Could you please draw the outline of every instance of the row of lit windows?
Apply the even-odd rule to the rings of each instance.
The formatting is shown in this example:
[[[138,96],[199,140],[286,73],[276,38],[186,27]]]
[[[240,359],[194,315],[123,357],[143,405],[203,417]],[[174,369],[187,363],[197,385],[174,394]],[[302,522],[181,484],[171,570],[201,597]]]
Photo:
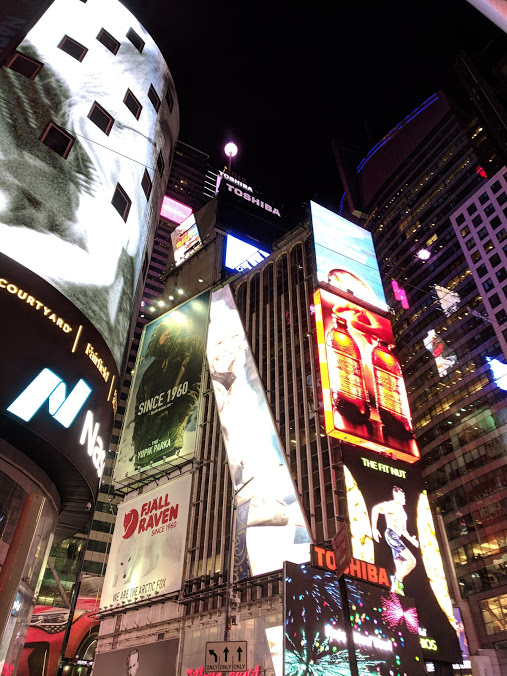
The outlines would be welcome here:
[[[507,550],[507,530],[502,529],[495,533],[484,533],[479,540],[474,540],[471,542],[452,549],[453,562],[457,566],[464,565],[468,565],[492,555],[498,555]],[[503,513],[505,518],[505,511]]]
[[[492,635],[497,633],[504,632],[507,626],[507,593],[480,601],[479,605],[487,635]]]
[[[465,538],[470,535],[477,539],[476,531],[481,529],[488,528],[488,532],[494,532],[494,526],[500,529],[505,527],[504,521],[507,519],[507,503],[503,500],[495,500],[478,509],[475,509],[471,512],[458,517],[446,524],[447,533],[450,541],[460,538]],[[506,538],[507,536],[504,532],[503,547],[507,546]]]
[[[507,565],[502,560],[502,563],[494,563],[484,567],[472,573],[458,577],[462,596],[467,597],[471,594],[477,593],[501,586],[507,582]],[[500,623],[485,622],[486,631],[490,634],[505,630],[505,623],[500,629]]]

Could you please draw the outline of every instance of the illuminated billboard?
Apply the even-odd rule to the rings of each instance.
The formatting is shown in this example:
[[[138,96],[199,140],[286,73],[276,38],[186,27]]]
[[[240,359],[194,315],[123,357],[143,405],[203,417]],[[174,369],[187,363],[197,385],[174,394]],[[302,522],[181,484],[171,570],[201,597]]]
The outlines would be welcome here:
[[[435,285],[434,287],[437,294],[437,297],[441,307],[447,317],[449,317],[460,307],[461,298],[459,294],[439,285]]]
[[[227,234],[226,242],[225,267],[241,272],[251,269],[263,261],[269,254],[255,246],[229,234]]]
[[[419,617],[421,645],[426,658],[458,663],[461,659],[457,637],[457,628],[428,499],[420,469],[416,466],[407,464],[360,449],[346,446],[343,451],[343,460],[345,467],[345,478],[353,557],[385,569],[389,575],[392,591],[396,594],[405,594],[414,598]]]
[[[0,153],[13,159],[2,168],[0,216],[0,250],[54,286],[83,313],[103,337],[119,368],[122,362],[137,287],[150,233],[156,227],[161,196],[167,180],[164,174],[179,124],[174,88],[165,60],[150,36],[130,12],[117,0],[90,0],[78,3],[55,0],[17,48],[19,53],[44,65],[32,79],[7,66],[0,70],[0,88],[9,105],[0,121]],[[23,114],[28,104],[30,116]]]
[[[179,644],[179,639],[172,639],[134,645],[118,650],[106,650],[96,654],[93,670],[94,676],[147,676],[164,676],[177,674],[177,659]]]
[[[163,198],[160,214],[161,217],[175,223],[180,224],[192,214],[192,208],[166,195]]]
[[[183,571],[186,537],[192,477],[188,474],[140,495],[119,505],[115,524],[100,603],[102,609],[131,604],[143,598],[160,596],[180,589]]]
[[[179,225],[175,229],[171,234],[171,240],[175,263],[178,267],[185,260],[202,247],[202,243],[193,213]]]
[[[296,676],[305,673],[347,676],[351,674],[346,641],[345,624],[346,620],[342,607],[338,579],[335,574],[305,565],[300,566],[286,562],[284,580],[285,615],[284,650],[284,676]],[[358,670],[361,676],[392,676],[422,676],[426,673],[418,636],[418,616],[412,599],[399,596],[379,587],[346,578],[351,627]]]
[[[371,233],[312,201],[311,210],[317,269],[318,282],[332,285],[339,291],[353,295],[358,299],[385,311],[387,307]]]
[[[17,262],[0,253],[0,305],[8,326],[0,335],[0,370],[2,374],[2,386],[0,390],[0,424],[4,438],[15,445],[22,444],[23,451],[45,470],[59,484],[53,473],[67,475],[64,488],[77,469],[94,496],[101,481],[117,403],[118,376],[115,363],[103,339],[82,313],[51,285]]]
[[[146,325],[142,335],[135,368],[135,375],[130,390],[114,473],[114,480],[119,481],[145,467],[168,459],[173,464],[194,456],[198,411],[201,393],[201,384],[209,306],[209,292],[204,292]]]
[[[439,376],[442,377],[446,375],[457,363],[457,355],[449,348],[447,348],[444,342],[437,334],[435,329],[430,329],[423,341],[426,349],[431,352],[435,360]]]
[[[415,462],[420,456],[418,447],[414,437],[412,422],[405,386],[399,362],[392,351],[394,341],[389,320],[339,296],[320,289],[314,293],[314,301],[326,434],[380,452],[389,452],[408,462]]]
[[[308,561],[310,537],[307,526],[286,461],[285,453],[279,438],[257,369],[229,285],[212,293],[207,348],[207,355],[228,461],[230,474],[235,490],[242,489],[236,500],[246,520],[246,543],[249,563],[253,576],[280,569],[286,559],[298,562]]]

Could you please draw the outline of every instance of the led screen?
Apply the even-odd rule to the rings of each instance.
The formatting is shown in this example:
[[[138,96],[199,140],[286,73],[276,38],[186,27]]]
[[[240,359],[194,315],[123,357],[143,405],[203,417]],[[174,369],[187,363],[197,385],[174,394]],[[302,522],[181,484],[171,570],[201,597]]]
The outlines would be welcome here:
[[[357,298],[383,310],[388,309],[383,289],[371,234],[367,231],[312,201],[311,209],[317,268],[318,282],[330,284],[338,290],[351,294]]]
[[[171,234],[171,241],[173,249],[174,261],[177,266],[202,247],[202,243],[197,226],[194,215],[191,215],[180,224]]]
[[[457,356],[451,349],[446,346],[444,342],[437,334],[435,329],[431,329],[423,340],[425,347],[433,355],[439,376],[442,377],[446,375],[457,363]]]
[[[410,463],[419,459],[419,451],[415,439],[406,391],[400,365],[393,351],[393,337],[390,321],[341,297],[323,290],[316,290],[314,297],[315,315],[322,387],[326,434],[381,452],[390,452]]]
[[[285,596],[284,671],[285,676],[298,676],[303,673],[315,676],[349,676],[350,670],[346,641],[345,626],[346,621],[341,602],[338,578],[334,573],[323,571],[309,566],[286,563],[284,585]],[[346,578],[351,625],[359,674],[363,676],[421,676],[426,673],[418,637],[418,616],[412,599],[399,596],[381,588]]]
[[[426,658],[454,662],[461,661],[456,632],[457,628],[429,504],[420,469],[416,466],[397,461],[368,451],[347,446],[343,451],[343,459],[345,466],[345,479],[353,556],[385,569],[389,575],[392,591],[398,594],[405,594],[415,599],[420,625],[420,641]]]
[[[153,635],[149,638],[154,642],[134,645],[118,650],[108,650],[101,652],[96,655],[93,671],[94,676],[144,676],[148,674],[152,676],[173,676],[177,673],[176,667],[179,643],[178,639],[160,641],[153,641]]]
[[[459,294],[439,285],[435,285],[434,287],[441,307],[445,315],[449,317],[460,307],[461,298]]]
[[[205,292],[162,316],[144,327],[135,369],[135,376],[131,386],[116,462],[114,476],[115,481],[119,481],[145,467],[166,460],[174,464],[189,458],[194,454],[205,344],[209,307],[209,292]]]
[[[192,208],[166,195],[164,195],[160,215],[163,218],[175,223],[180,224],[192,214]]]
[[[120,605],[127,605],[141,599],[158,596],[180,589],[183,569],[191,486],[191,476],[189,474],[140,495],[119,505],[100,603],[100,608],[111,608]]]
[[[177,104],[170,115],[165,99],[166,91],[174,91],[167,65],[152,39],[130,12],[117,0],[90,0],[80,3],[56,0],[19,45],[19,51],[44,64],[39,74],[32,80],[6,67],[0,70],[0,88],[9,105],[0,119],[0,153],[12,159],[3,166],[1,181],[0,226],[0,250],[52,284],[77,307],[102,334],[119,368],[123,357],[137,284],[150,229],[156,226],[160,204],[153,204],[160,194],[163,179],[151,168],[171,156],[171,140],[177,137],[178,119]],[[105,26],[119,46],[113,54],[98,37]],[[50,120],[75,140],[69,150],[66,139],[55,127],[45,136]],[[151,86],[162,103],[158,115],[148,97]],[[40,140],[58,140],[64,157]],[[145,170],[153,187],[149,200],[145,195]],[[142,50],[142,54],[126,35],[130,34]],[[129,90],[131,97],[124,103]]]
[[[268,253],[246,242],[228,234],[226,242],[226,248],[225,265],[227,268],[236,270],[240,272],[252,269],[268,256]]]
[[[246,544],[251,573],[257,575],[282,568],[284,559],[300,562],[309,560],[309,535],[306,522],[286,462],[284,450],[279,439],[259,375],[229,285],[212,293],[207,349],[207,355],[231,476],[235,490],[242,489],[236,500],[246,519]]]

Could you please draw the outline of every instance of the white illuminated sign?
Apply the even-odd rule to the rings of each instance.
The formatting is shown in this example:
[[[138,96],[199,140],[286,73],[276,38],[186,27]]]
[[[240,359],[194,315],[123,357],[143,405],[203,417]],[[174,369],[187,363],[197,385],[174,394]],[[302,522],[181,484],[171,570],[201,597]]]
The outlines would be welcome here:
[[[268,253],[231,235],[227,235],[225,265],[227,268],[236,270],[240,272],[251,269],[257,265],[270,255]]]

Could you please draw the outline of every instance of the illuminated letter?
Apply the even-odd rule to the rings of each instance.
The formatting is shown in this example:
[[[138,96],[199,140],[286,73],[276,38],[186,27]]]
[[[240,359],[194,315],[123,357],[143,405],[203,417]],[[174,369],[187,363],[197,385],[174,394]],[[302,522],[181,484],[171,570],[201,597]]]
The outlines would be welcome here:
[[[361,572],[361,561],[352,558],[348,569],[349,574],[352,576],[361,578],[362,577]]]
[[[373,565],[368,563],[367,565],[368,579],[369,582],[377,583],[378,582],[378,578],[376,566]]]
[[[321,567],[324,567],[324,556],[325,551],[323,548],[319,547],[314,547],[314,552],[316,553],[317,557],[317,565]]]
[[[331,570],[336,570],[336,563],[334,554],[332,551],[328,550],[327,552],[326,550],[326,566]]]

